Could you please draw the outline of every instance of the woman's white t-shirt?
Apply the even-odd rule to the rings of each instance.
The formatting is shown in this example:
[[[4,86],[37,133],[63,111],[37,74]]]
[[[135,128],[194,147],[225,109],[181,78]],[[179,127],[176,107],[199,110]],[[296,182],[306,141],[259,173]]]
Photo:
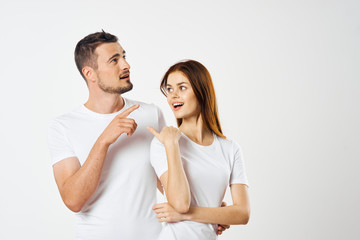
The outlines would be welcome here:
[[[191,206],[212,207],[220,207],[226,191],[227,187],[232,184],[244,184],[248,185],[243,159],[239,145],[233,141],[221,138],[214,134],[214,140],[212,144],[208,146],[203,146],[196,143],[191,140],[184,134],[182,134],[179,143],[181,157],[184,169],[188,180],[191,193]],[[200,223],[191,221],[182,221],[175,223],[166,223],[160,235],[159,239],[174,240],[192,239],[203,240],[216,239],[216,225]],[[168,169],[166,154],[164,146],[158,139],[154,138],[151,144],[150,155],[151,164],[155,170],[158,177],[165,173]]]

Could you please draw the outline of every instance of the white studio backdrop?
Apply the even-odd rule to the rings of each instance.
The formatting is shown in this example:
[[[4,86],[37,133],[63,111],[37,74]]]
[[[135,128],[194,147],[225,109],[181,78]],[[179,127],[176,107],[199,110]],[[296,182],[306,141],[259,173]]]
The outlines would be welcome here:
[[[360,1],[243,1],[187,1],[5,1],[1,0],[0,15],[1,84],[0,91],[1,116],[0,135],[1,160],[0,177],[0,239],[74,239],[75,221],[74,214],[63,205],[53,178],[46,138],[47,124],[50,119],[73,109],[87,100],[87,88],[75,66],[73,54],[76,43],[86,35],[103,29],[118,36],[127,53],[134,89],[123,96],[157,104],[163,109],[169,124],[175,124],[172,114],[159,90],[160,79],[169,66],[182,59],[194,59],[203,63],[211,72],[216,89],[221,120],[225,135],[242,145],[249,180],[252,215],[247,226],[233,226],[218,238],[224,240],[247,239],[251,240],[360,239],[360,206],[359,176],[360,144]],[[231,205],[231,199],[228,192],[225,199]]]

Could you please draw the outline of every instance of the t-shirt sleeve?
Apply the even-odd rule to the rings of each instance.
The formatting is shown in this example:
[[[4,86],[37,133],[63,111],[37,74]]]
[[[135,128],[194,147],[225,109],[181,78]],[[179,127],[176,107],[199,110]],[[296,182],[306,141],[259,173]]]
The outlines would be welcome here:
[[[52,165],[62,160],[67,158],[76,156],[65,134],[65,132],[63,127],[58,121],[54,120],[52,120],[49,125],[48,132],[48,143],[51,159],[51,163]]]
[[[157,108],[158,118],[158,127],[157,131],[161,132],[160,131],[166,126],[166,123],[163,113],[159,107],[155,107]]]
[[[156,173],[159,178],[167,171],[168,171],[168,166],[167,164],[166,151],[164,146],[155,136],[151,143],[150,152],[150,161]]]
[[[245,185],[249,186],[245,170],[245,166],[243,158],[241,149],[239,145],[237,143],[233,142],[234,157],[234,161],[232,167],[232,169],[230,179],[230,185],[233,184],[245,184]]]

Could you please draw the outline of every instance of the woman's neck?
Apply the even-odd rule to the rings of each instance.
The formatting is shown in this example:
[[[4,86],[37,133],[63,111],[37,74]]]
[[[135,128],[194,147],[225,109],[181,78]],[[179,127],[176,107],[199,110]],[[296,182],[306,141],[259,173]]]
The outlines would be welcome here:
[[[206,145],[211,145],[214,139],[213,135],[210,131],[205,128],[201,115],[197,116],[196,116],[189,118],[184,118],[180,127],[179,128],[181,132],[182,132],[189,138],[194,142],[201,145],[208,146]]]

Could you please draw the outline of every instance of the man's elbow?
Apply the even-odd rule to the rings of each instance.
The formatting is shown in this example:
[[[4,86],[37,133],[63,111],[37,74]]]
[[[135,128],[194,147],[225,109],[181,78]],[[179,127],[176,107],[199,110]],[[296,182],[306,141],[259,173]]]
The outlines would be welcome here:
[[[76,213],[80,212],[82,208],[78,206],[67,206],[72,212]]]
[[[70,200],[65,200],[64,198],[64,204],[65,204],[67,208],[76,213],[81,211],[81,210],[83,206],[84,205],[76,201]]]

